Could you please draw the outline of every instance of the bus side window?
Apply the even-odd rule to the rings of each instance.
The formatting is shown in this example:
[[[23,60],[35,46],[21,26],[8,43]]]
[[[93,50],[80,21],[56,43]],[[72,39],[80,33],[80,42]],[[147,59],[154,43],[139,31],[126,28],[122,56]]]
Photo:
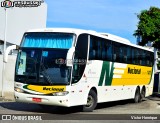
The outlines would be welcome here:
[[[113,54],[113,61],[116,61],[117,57],[116,54]]]
[[[89,56],[89,60],[101,60],[102,58],[102,54],[101,51],[102,53],[101,48],[102,50],[101,45],[101,38],[96,37],[94,36],[90,36],[90,45]]]
[[[105,40],[102,41],[102,60],[108,61],[112,61],[112,45],[110,40],[105,39]]]
[[[126,45],[122,44],[119,44],[120,50],[120,54],[119,52],[120,56],[119,54],[120,60],[119,62],[123,63],[127,63],[127,58],[128,60],[127,53],[127,49]]]
[[[72,83],[74,83],[78,82],[81,78],[85,69],[87,59],[88,47],[88,35],[86,34],[81,34],[78,38],[76,45],[75,52],[74,60],[73,69]],[[82,62],[83,61],[85,62]]]
[[[95,59],[96,52],[93,48],[90,52],[89,59],[92,60],[90,59]]]
[[[150,53],[150,66],[153,66],[154,64],[154,53]]]
[[[137,50],[138,49],[133,50],[135,51],[135,61],[136,63],[134,64],[139,65],[139,54]]]
[[[112,42],[113,54],[112,58],[113,56],[113,60],[115,63],[116,59],[116,49],[115,44],[116,43]]]
[[[113,61],[116,62],[121,62],[121,56],[120,52],[122,51],[120,47],[120,44],[116,42],[114,42],[112,43],[113,49]]]
[[[146,51],[146,66],[150,66],[150,53]]]
[[[93,60],[97,59],[98,55],[98,43],[96,42],[96,38],[92,36],[90,36],[90,42],[89,55],[89,60]]]
[[[127,50],[127,63],[130,64],[132,63],[132,54],[131,47],[130,46],[126,46]]]
[[[123,47],[121,43],[119,46],[119,61],[117,61],[123,63],[124,62],[123,59]]]
[[[142,51],[139,49],[137,49],[138,55],[138,65],[142,65]]]
[[[146,62],[145,64],[145,51],[142,50],[141,61],[142,59],[142,64],[141,65],[145,66]]]
[[[136,56],[135,51],[135,50],[136,49],[132,48],[132,64],[136,64],[136,59],[135,54]]]
[[[122,56],[123,60],[123,63],[127,63],[127,58],[128,60],[127,53],[127,49],[125,45],[123,45],[123,52]]]
[[[97,38],[97,60],[102,60],[102,48],[101,41],[102,43],[101,38]]]
[[[89,60],[91,60],[95,59],[96,52],[93,46],[94,45],[93,42],[93,38],[90,38],[90,43],[89,56]]]
[[[147,60],[146,66],[151,66],[149,67],[153,66],[154,62],[154,53],[153,53],[146,51],[146,56],[145,54],[146,58],[146,62]]]
[[[106,55],[107,53],[105,45],[105,41],[103,40],[101,44],[102,46],[102,60],[106,60]]]

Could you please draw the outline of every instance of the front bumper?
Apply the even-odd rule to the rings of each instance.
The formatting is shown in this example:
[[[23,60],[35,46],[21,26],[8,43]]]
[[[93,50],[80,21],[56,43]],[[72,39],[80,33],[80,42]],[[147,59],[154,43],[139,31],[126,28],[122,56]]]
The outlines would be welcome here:
[[[15,92],[15,101],[19,102],[32,103],[41,104],[48,105],[61,106],[66,107],[70,107],[69,98],[69,96],[68,95],[64,96],[52,96],[36,95],[32,94],[31,96],[31,94],[27,94],[23,93]],[[37,98],[41,100],[42,101],[37,101],[33,100],[33,98]]]

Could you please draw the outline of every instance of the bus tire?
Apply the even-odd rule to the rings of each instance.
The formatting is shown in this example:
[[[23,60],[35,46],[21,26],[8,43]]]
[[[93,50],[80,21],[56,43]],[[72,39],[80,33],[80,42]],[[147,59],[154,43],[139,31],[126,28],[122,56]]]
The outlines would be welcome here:
[[[87,98],[87,104],[83,106],[83,111],[86,112],[90,112],[94,110],[96,108],[97,104],[97,95],[95,91],[91,90],[90,91]]]
[[[145,90],[145,87],[143,87],[141,91],[141,102],[145,97],[145,92],[146,94]]]
[[[140,88],[139,90],[138,86],[135,92],[134,101],[135,103],[139,103],[141,99]]]

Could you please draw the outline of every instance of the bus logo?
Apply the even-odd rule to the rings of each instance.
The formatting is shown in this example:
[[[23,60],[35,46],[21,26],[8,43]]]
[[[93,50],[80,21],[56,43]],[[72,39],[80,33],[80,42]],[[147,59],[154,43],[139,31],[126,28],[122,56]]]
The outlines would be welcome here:
[[[1,2],[1,7],[10,8],[10,7],[14,7],[14,3],[13,2],[9,0],[4,0],[6,1]]]
[[[41,5],[41,3],[45,2],[42,0],[36,0],[32,1],[34,0],[30,1],[29,0],[27,1],[16,1],[6,0],[1,2],[1,7],[7,8],[16,7],[22,8],[22,7],[26,8],[27,7],[37,7]]]
[[[111,63],[109,62],[103,62],[102,69],[100,77],[98,86],[102,86],[103,84],[104,78],[105,80],[105,85],[104,83],[105,86],[110,85],[111,85],[113,77],[114,63],[109,64]]]
[[[43,90],[48,91],[54,91],[59,92],[64,91],[64,88],[59,88],[47,87],[43,87]]]
[[[141,69],[135,69],[135,66],[134,68],[130,68],[129,66],[128,71],[128,73],[131,74],[141,74]]]

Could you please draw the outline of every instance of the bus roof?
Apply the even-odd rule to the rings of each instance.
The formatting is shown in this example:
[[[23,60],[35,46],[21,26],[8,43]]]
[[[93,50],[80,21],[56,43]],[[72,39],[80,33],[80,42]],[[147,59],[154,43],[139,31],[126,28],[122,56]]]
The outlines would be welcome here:
[[[74,28],[43,28],[39,29],[34,29],[26,31],[28,32],[56,32],[69,33],[73,33],[77,35],[77,36],[84,33],[92,35],[103,38],[111,40],[117,42],[131,46],[136,47],[142,49],[148,50],[149,51],[153,51],[153,48],[139,46],[139,45],[132,44],[129,40],[126,39],[112,34],[100,32],[98,32],[91,30],[78,29]]]

